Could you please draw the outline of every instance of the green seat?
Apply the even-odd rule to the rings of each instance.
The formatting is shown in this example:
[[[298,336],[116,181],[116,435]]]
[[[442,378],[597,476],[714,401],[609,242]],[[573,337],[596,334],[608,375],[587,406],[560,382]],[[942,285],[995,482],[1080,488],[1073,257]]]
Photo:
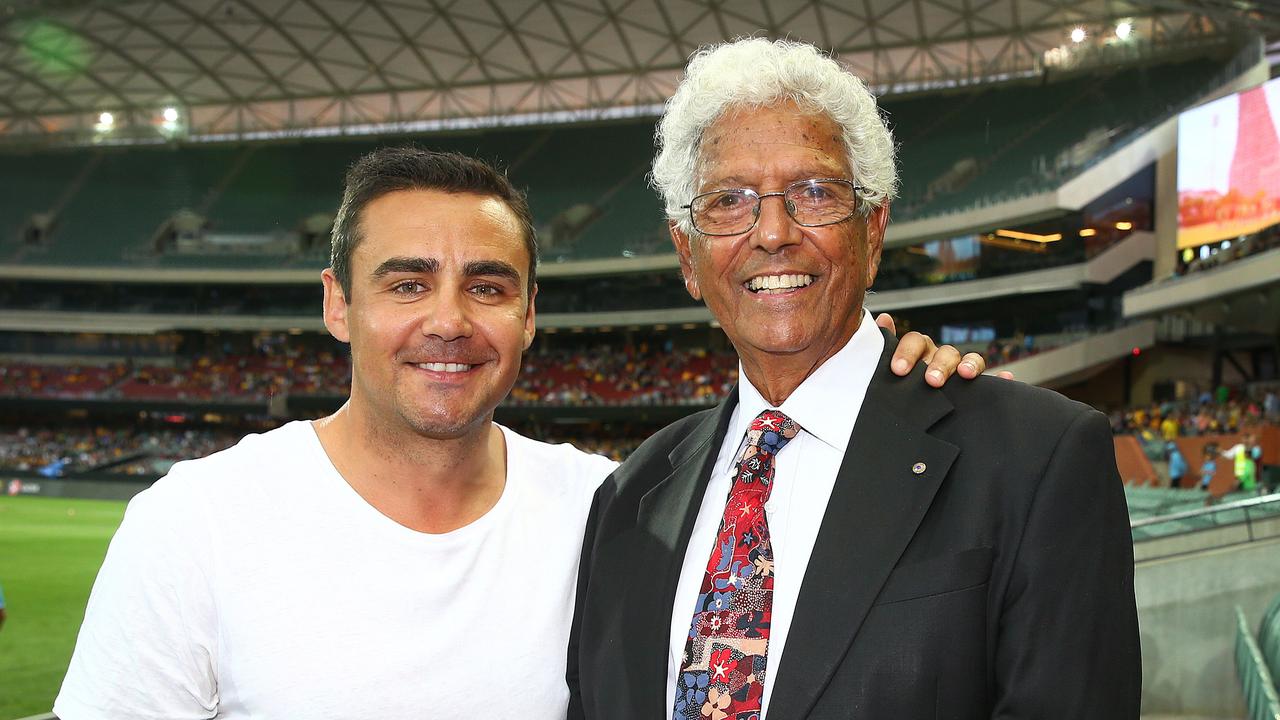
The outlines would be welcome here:
[[[1249,720],[1275,720],[1280,717],[1280,698],[1278,698],[1272,674],[1269,670],[1257,642],[1253,638],[1243,611],[1238,605],[1236,611],[1237,626],[1235,652],[1235,661],[1237,673],[1241,684]]]
[[[1280,676],[1280,595],[1277,595],[1272,601],[1265,612],[1260,627],[1258,641],[1264,659],[1273,677]]]

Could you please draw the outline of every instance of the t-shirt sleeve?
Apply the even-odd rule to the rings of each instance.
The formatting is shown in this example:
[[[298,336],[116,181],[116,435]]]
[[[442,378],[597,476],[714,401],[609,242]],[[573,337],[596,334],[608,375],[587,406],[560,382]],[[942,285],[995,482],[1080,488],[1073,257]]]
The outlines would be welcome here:
[[[584,497],[589,506],[594,497],[597,490],[617,467],[619,463],[603,455],[587,453],[581,465],[581,475],[585,482],[583,483]]]
[[[200,518],[192,517],[191,504],[182,502],[182,493],[166,479],[132,499],[120,527],[115,534],[94,585],[69,668],[53,710],[61,720],[132,719],[182,720],[213,717],[217,713],[216,652],[216,613],[207,573],[209,560],[207,526]]]

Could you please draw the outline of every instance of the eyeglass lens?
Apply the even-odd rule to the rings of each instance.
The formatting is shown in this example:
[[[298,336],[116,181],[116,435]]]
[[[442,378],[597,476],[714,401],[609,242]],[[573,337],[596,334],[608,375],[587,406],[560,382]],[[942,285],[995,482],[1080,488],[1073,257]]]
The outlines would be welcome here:
[[[852,183],[830,180],[809,180],[791,184],[781,193],[768,193],[763,196],[781,195],[788,213],[799,225],[816,226],[836,223],[848,218],[853,212],[856,202],[856,191]],[[692,218],[695,226],[699,231],[712,234],[735,234],[748,231],[758,218],[761,196],[751,189],[733,189],[706,193],[695,198],[691,205]]]

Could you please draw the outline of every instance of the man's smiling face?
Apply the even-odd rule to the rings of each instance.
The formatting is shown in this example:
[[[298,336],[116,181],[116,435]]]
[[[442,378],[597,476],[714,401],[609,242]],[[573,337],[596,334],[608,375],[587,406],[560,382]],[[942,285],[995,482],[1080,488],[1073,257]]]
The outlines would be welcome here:
[[[353,363],[352,401],[362,405],[377,424],[389,429],[406,426],[420,435],[437,438],[458,437],[485,424],[515,382],[523,352],[534,336],[534,309],[526,272],[530,261],[517,216],[499,198],[467,193],[449,193],[431,190],[403,190],[383,195],[366,205],[360,219],[361,240],[352,255],[351,297],[345,297],[330,270],[325,273],[325,321],[334,336],[351,344]]]
[[[878,266],[888,206],[877,209],[867,218],[857,214],[845,221],[820,227],[800,227],[787,213],[781,197],[763,199],[758,222],[750,231],[730,237],[687,236],[673,227],[673,234],[689,293],[704,300],[746,363],[766,368],[782,357],[793,367],[797,362],[812,370],[844,346],[860,324],[862,302]],[[779,192],[795,181],[816,178],[853,178],[838,125],[827,116],[804,111],[789,100],[775,105],[730,111],[709,127],[700,144],[699,192],[745,187],[761,193]]]

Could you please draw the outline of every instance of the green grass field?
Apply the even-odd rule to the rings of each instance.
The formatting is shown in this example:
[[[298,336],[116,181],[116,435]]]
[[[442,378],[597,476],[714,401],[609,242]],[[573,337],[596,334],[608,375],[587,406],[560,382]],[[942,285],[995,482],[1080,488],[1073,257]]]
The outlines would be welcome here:
[[[0,497],[0,584],[3,588],[9,616],[0,633],[0,720],[9,720],[49,711],[69,662],[90,590],[110,539],[124,514],[124,502],[30,497]]]

